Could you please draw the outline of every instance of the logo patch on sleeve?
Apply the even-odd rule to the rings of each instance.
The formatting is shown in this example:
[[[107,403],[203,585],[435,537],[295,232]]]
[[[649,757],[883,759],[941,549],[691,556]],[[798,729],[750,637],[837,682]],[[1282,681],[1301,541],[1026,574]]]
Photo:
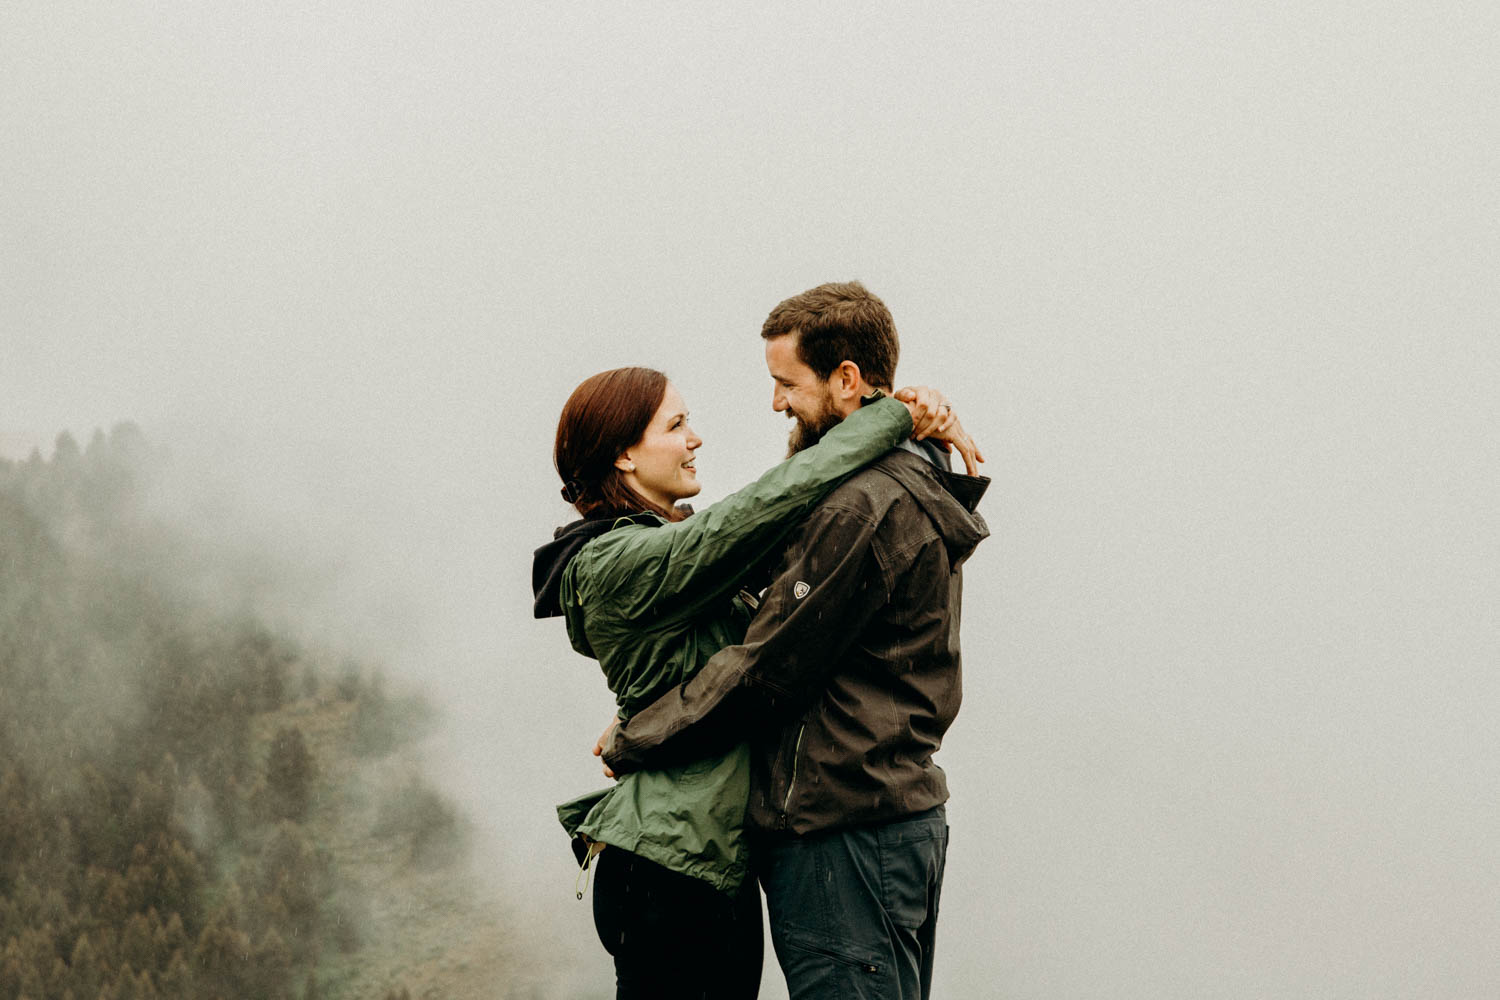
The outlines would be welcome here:
[[[794,597],[799,600],[805,597],[810,591],[810,586],[805,582],[799,580],[794,583],[793,590]]]

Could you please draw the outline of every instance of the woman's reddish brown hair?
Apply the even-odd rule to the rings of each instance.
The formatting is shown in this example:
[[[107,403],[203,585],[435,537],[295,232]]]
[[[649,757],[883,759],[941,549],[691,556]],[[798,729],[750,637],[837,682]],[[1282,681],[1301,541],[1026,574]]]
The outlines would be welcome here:
[[[554,464],[564,483],[562,494],[584,517],[604,517],[652,510],[671,521],[683,520],[687,513],[674,507],[667,508],[646,499],[630,487],[614,464],[618,457],[642,438],[665,395],[668,379],[662,372],[642,367],[624,367],[598,373],[583,381],[567,399],[559,419],[554,449]]]

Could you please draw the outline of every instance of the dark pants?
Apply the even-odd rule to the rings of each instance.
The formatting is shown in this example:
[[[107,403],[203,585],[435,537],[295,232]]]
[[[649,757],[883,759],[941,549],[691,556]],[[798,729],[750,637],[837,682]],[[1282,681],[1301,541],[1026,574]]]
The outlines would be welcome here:
[[[939,808],[887,823],[792,838],[768,840],[760,846],[761,881],[766,893],[772,939],[792,1000],[925,1000],[930,997],[937,914],[948,839],[945,811]]]
[[[617,847],[608,847],[595,860],[593,899],[595,925],[602,943],[614,958],[617,982],[617,1000],[752,1000],[758,993],[763,953],[760,896],[754,881],[747,881],[735,897],[718,891],[703,880],[677,873]]]

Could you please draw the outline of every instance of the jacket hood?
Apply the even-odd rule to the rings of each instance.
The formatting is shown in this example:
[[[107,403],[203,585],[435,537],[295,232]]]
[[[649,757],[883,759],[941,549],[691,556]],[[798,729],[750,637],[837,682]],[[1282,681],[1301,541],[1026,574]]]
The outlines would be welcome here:
[[[553,540],[536,549],[534,553],[532,576],[534,599],[533,616],[538,619],[561,616],[563,612],[560,595],[562,577],[567,565],[588,541],[605,533],[614,526],[616,518],[579,519],[556,529]]]
[[[990,535],[987,524],[977,512],[977,506],[991,483],[990,477],[965,475],[946,469],[948,454],[939,451],[941,467],[909,451],[898,449],[889,453],[871,466],[896,480],[914,497],[934,523],[948,550],[951,565],[956,568],[970,555],[979,542]]]
[[[611,515],[573,521],[556,529],[553,540],[536,549],[534,555],[532,576],[534,597],[534,617],[538,619],[564,615],[560,594],[562,576],[568,564],[588,542],[624,522],[652,525],[663,523],[662,518],[653,513],[643,512],[625,515]],[[684,503],[680,508],[692,514],[692,508]]]

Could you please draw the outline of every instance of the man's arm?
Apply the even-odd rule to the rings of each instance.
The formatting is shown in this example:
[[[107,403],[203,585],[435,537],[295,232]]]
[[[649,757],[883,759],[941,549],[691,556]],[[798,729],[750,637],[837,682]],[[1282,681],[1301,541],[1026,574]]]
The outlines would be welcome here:
[[[602,756],[607,767],[617,774],[689,761],[723,751],[743,739],[750,727],[770,714],[794,714],[816,696],[824,679],[868,621],[889,599],[893,579],[876,543],[877,518],[835,499],[820,505],[804,523],[743,642],[719,651],[693,677],[615,727]]]

